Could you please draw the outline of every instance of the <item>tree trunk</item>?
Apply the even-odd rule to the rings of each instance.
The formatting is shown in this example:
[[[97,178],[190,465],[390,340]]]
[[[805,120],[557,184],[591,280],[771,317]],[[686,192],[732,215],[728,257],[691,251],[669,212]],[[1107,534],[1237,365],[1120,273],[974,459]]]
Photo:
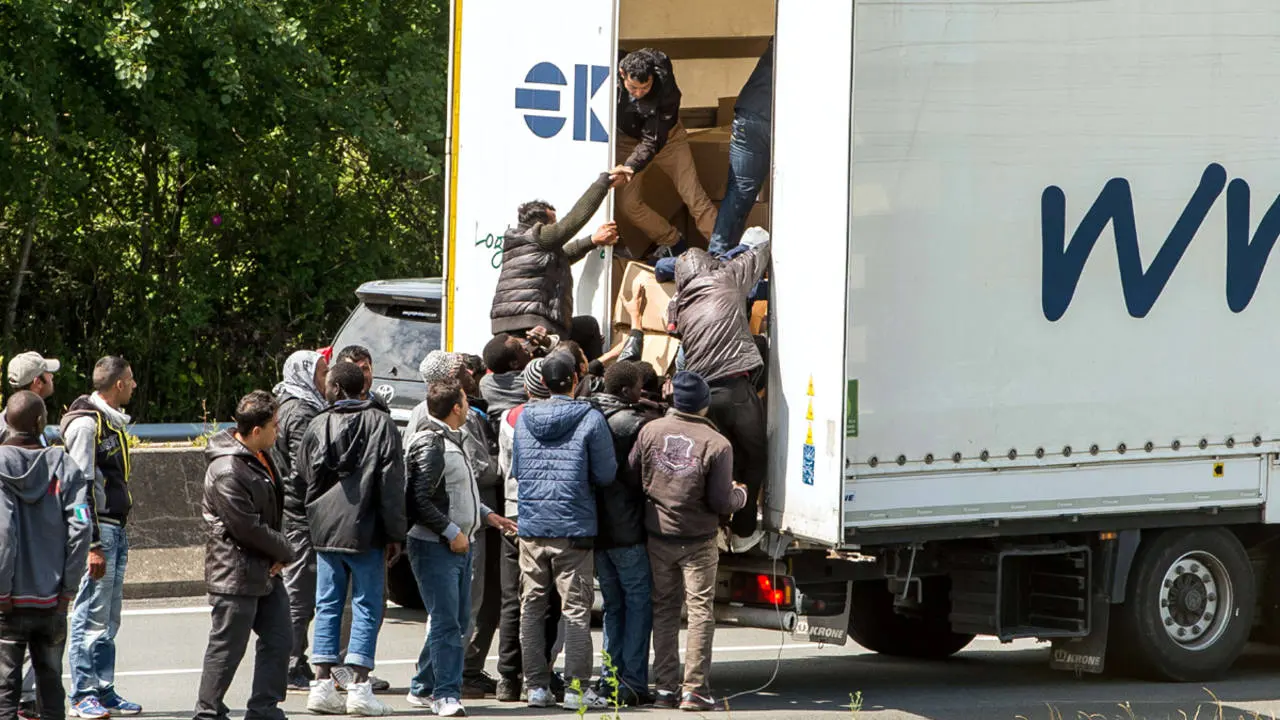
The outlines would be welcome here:
[[[52,120],[52,131],[45,159],[45,168],[32,209],[31,216],[23,231],[22,241],[19,259],[10,288],[10,294],[3,327],[3,347],[11,356],[13,348],[17,314],[20,303],[22,286],[28,271],[30,256],[41,210],[47,194],[52,167],[51,159],[57,151],[59,135],[58,120],[56,114]]]

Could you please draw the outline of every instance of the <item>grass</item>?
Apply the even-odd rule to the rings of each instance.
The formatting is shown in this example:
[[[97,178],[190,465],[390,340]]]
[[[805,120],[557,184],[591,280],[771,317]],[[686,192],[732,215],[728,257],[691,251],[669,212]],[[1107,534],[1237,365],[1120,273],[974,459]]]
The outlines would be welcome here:
[[[1078,710],[1073,716],[1065,716],[1058,708],[1051,704],[1045,704],[1048,720],[1280,720],[1280,716],[1273,714],[1264,714],[1254,711],[1243,711],[1230,709],[1208,688],[1203,689],[1212,702],[1197,704],[1193,714],[1178,708],[1176,717],[1167,713],[1153,716],[1139,715],[1133,708],[1131,702],[1118,703],[1115,713],[1090,713]],[[1031,716],[1019,715],[1013,720],[1035,720]]]

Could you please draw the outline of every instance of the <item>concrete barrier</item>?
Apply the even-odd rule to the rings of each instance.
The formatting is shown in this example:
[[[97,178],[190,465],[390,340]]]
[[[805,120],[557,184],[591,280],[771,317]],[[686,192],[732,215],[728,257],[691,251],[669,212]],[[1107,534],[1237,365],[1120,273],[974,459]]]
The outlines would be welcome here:
[[[201,514],[204,474],[206,466],[202,448],[188,447],[144,447],[133,450],[130,489],[134,501],[129,523],[130,559],[126,574],[125,593],[128,598],[189,596],[204,594],[204,558],[205,526]]]

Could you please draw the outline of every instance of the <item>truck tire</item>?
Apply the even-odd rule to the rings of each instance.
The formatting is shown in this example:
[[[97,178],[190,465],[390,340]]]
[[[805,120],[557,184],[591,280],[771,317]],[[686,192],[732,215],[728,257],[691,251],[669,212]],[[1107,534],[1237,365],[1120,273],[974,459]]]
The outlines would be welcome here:
[[[390,600],[400,606],[408,609],[417,610],[424,610],[424,604],[410,563],[407,556],[403,555],[388,569],[387,578],[387,592]]]
[[[871,651],[888,656],[918,659],[939,660],[952,656],[968,645],[975,635],[952,632],[949,619],[950,607],[950,579],[945,577],[932,577],[923,579],[923,602],[919,616],[909,616],[898,613],[894,608],[893,597],[884,581],[852,582],[849,634],[858,644]]]
[[[1223,528],[1197,528],[1166,531],[1143,540],[1131,571],[1126,602],[1112,609],[1113,626],[1108,643],[1110,661],[1124,672],[1151,679],[1179,682],[1205,681],[1220,677],[1242,653],[1251,633],[1256,601],[1255,576],[1245,549],[1236,536]]]

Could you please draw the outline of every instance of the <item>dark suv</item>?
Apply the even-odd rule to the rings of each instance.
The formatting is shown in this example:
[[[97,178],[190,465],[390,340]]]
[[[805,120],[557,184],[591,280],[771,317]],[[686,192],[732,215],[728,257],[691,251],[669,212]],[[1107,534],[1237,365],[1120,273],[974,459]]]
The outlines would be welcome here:
[[[333,344],[335,355],[348,345],[362,345],[370,350],[374,367],[373,390],[388,401],[393,419],[403,428],[407,423],[412,409],[425,398],[425,386],[417,370],[421,361],[430,351],[442,348],[443,284],[439,278],[371,281],[362,285],[355,292],[360,301],[340,330]],[[404,607],[421,609],[423,605],[409,562],[402,557],[388,572],[388,595],[392,601]]]
[[[393,417],[400,426],[405,425],[413,408],[425,398],[425,387],[418,372],[419,363],[430,351],[442,348],[443,286],[440,278],[381,280],[364,283],[355,291],[360,303],[347,319],[333,343],[335,354],[350,345],[362,345],[370,350],[375,371],[373,390],[388,402]]]

